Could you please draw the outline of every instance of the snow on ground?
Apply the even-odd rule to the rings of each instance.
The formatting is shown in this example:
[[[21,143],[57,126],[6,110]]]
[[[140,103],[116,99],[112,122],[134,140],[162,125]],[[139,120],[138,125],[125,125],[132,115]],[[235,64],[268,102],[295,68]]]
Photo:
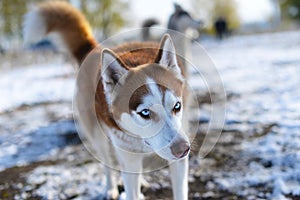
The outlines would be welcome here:
[[[203,43],[215,62],[223,80],[227,92],[232,92],[240,96],[231,100],[227,104],[227,113],[225,129],[228,128],[248,125],[247,131],[243,133],[251,135],[256,134],[255,127],[260,124],[274,124],[275,126],[267,135],[250,140],[244,141],[242,144],[240,157],[251,158],[253,161],[249,163],[248,168],[241,171],[234,171],[223,173],[218,177],[217,182],[225,189],[238,193],[243,196],[251,195],[254,191],[244,189],[262,185],[264,185],[272,191],[267,197],[273,199],[280,199],[289,194],[300,195],[300,76],[300,31],[294,32],[268,34],[262,35],[234,37],[219,43],[211,42]]]
[[[11,134],[11,133],[0,135],[0,144],[1,148],[0,153],[0,171],[10,167],[16,166],[20,166],[28,164],[32,162],[40,161],[45,160],[49,160],[52,155],[53,159],[58,159],[57,154],[61,153],[61,149],[66,147],[66,145],[72,143],[71,138],[72,134],[77,134],[73,121],[60,121],[38,129],[34,131],[28,132],[22,132],[22,131]],[[72,141],[77,143],[79,141]]]
[[[36,65],[19,68],[3,74],[2,72],[0,75],[0,89],[1,93],[0,104],[0,113],[8,110],[12,110],[17,107],[23,105],[28,105],[35,104],[43,102],[64,101],[70,101],[74,90],[74,77],[66,79],[64,76],[69,76],[74,72],[74,68],[69,65],[60,66],[58,65],[42,64],[44,65]]]
[[[57,118],[64,119],[70,118],[71,114],[71,108],[70,103],[74,89],[75,78],[74,73],[74,68],[69,65],[64,64],[63,66],[57,65],[43,64],[45,65],[35,65],[23,67],[18,67],[8,72],[2,72],[0,76],[0,89],[2,97],[0,99],[0,171],[6,168],[18,165],[23,165],[35,161],[48,159],[50,155],[58,149],[65,146],[66,142],[62,140],[67,133],[71,134],[76,132],[73,122],[69,121],[64,121],[50,124],[52,120]]]
[[[286,199],[289,195],[300,196],[300,56],[300,31],[248,36],[235,36],[222,41],[206,40],[201,42],[215,63],[218,71],[223,81],[226,92],[234,95],[227,103],[226,121],[223,135],[226,140],[236,140],[235,135],[230,135],[230,131],[234,130],[242,134],[242,138],[237,146],[232,147],[224,146],[224,153],[230,154],[231,163],[217,168],[211,168],[204,166],[210,162],[210,158],[202,160],[203,176],[211,176],[212,180],[206,185],[208,195],[210,188],[217,188],[247,199]],[[74,69],[68,66],[42,65],[44,66],[29,66],[25,68],[18,68],[0,75],[0,89],[2,96],[0,100],[0,120],[2,124],[0,128],[0,169],[27,164],[34,161],[62,159],[66,156],[63,163],[52,166],[44,166],[38,167],[27,175],[28,184],[39,185],[34,193],[47,198],[55,197],[59,198],[76,197],[80,199],[91,198],[103,189],[103,183],[98,176],[102,170],[97,171],[98,165],[82,161],[77,156],[83,158],[88,156],[86,152],[79,155],[81,151],[63,141],[75,132],[73,122],[63,121],[52,123],[34,122],[34,117],[23,118],[23,114],[30,115],[29,108],[20,115],[13,115],[17,120],[22,119],[21,129],[10,131],[13,125],[7,122],[9,113],[20,106],[41,105],[33,114],[46,121],[48,117],[38,113],[43,112],[44,103],[51,102],[55,104],[47,109],[59,113],[70,112],[70,108],[66,110],[56,102],[66,102],[70,106],[72,97],[74,82],[74,76],[70,75]],[[202,113],[201,119],[208,118],[208,106],[201,105]],[[53,119],[66,119],[62,113]],[[24,123],[34,124],[31,126],[24,126]],[[200,78],[198,84],[204,84]],[[268,126],[267,131],[261,130]]]
[[[92,197],[97,198],[95,197],[101,198],[100,194],[104,192],[103,190],[105,182],[103,182],[103,173],[98,163],[89,163],[82,166],[71,166],[67,164],[53,166],[41,167],[37,168],[28,178],[28,182],[34,186],[39,185],[43,185],[37,190],[36,194],[45,198],[46,199],[68,199],[80,196],[76,199],[84,199],[88,200]],[[86,172],[83,177],[82,171]]]

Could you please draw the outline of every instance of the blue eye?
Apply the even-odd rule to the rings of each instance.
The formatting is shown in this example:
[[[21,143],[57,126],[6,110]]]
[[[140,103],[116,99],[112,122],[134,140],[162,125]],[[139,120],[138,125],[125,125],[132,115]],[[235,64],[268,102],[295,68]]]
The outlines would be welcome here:
[[[142,111],[138,113],[139,115],[145,119],[149,119],[150,117],[150,110],[148,109],[143,109]]]
[[[180,111],[181,109],[181,104],[182,103],[178,102],[174,105],[173,111],[176,113]]]

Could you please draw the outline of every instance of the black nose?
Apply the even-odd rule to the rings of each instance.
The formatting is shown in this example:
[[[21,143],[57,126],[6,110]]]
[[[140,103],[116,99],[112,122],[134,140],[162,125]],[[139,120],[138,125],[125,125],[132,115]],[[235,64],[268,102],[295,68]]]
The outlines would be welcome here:
[[[190,150],[190,146],[188,142],[184,141],[180,141],[182,142],[177,142],[172,145],[171,146],[171,151],[173,155],[177,158],[182,158],[188,155]]]

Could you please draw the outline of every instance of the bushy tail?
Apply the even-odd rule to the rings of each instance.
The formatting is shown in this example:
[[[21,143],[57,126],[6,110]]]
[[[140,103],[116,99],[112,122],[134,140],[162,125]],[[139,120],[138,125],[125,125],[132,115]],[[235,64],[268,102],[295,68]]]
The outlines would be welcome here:
[[[93,36],[90,26],[83,14],[78,10],[72,6],[68,3],[63,1],[53,1],[47,2],[41,4],[36,8],[26,14],[24,19],[23,26],[23,31],[24,39],[26,44],[31,43],[37,42],[46,36],[50,36],[51,41],[61,50],[65,50],[71,54],[77,60],[79,64],[83,61],[84,57],[95,47],[96,47],[97,43]]]

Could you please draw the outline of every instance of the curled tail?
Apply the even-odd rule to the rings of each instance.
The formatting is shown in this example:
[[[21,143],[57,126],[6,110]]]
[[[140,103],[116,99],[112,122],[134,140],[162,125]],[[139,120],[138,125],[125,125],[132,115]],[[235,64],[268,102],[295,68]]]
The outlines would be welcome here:
[[[35,9],[27,13],[25,16],[23,24],[23,32],[25,43],[30,43],[37,42],[41,39],[47,36],[50,36],[51,40],[58,48],[71,54],[78,62],[80,64],[88,53],[98,45],[92,33],[90,25],[82,13],[68,3],[63,1],[52,1],[50,2],[42,3]],[[51,37],[52,36],[59,36],[57,37]]]

